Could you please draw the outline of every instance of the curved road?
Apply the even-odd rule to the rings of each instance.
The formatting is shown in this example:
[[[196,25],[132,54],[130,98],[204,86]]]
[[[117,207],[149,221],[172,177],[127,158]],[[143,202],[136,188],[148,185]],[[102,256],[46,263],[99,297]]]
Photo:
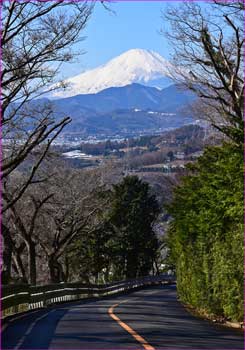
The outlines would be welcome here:
[[[196,318],[189,314],[177,300],[175,285],[151,287],[125,295],[108,297],[103,299],[91,300],[61,305],[48,309],[26,314],[20,318],[10,321],[3,331],[2,336],[2,349],[88,349],[92,350],[103,349],[131,349],[138,350],[143,349],[148,350],[171,349],[228,349],[237,350],[243,349],[243,335],[241,331],[230,329],[213,324],[207,321]]]

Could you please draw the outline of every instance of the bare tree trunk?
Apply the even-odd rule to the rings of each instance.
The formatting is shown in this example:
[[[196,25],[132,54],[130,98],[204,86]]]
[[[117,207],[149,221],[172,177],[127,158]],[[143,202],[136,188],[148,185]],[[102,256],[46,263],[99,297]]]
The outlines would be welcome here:
[[[17,250],[14,251],[13,256],[13,261],[15,265],[17,272],[20,277],[21,281],[24,283],[28,283],[28,277],[27,279],[25,268],[24,268],[20,253],[17,248]]]
[[[157,258],[156,261],[155,259],[153,265],[155,262],[156,274],[157,275],[159,275],[160,274],[159,267],[157,262]]]
[[[2,228],[2,233],[4,241],[3,254],[3,263],[2,278],[2,282],[3,284],[7,284],[10,282],[11,278],[11,266],[13,249],[12,240],[11,240],[9,231],[6,226],[3,225]]]
[[[95,284],[98,284],[99,280],[99,274],[97,271],[94,275],[94,278]]]
[[[63,270],[62,266],[54,255],[50,255],[48,258],[48,263],[50,274],[50,282],[53,283],[58,283],[62,281],[65,281],[66,278],[64,273]]]
[[[50,276],[50,283],[56,283],[57,281],[57,276],[54,260],[53,255],[52,255],[48,257],[48,264]]]
[[[5,284],[9,284],[11,279],[11,271],[12,253],[13,251],[12,246],[5,242],[4,245],[3,258],[3,262],[2,279],[2,283]]]
[[[70,272],[70,268],[69,259],[67,255],[65,258],[65,266],[64,281],[66,282],[68,281]]]
[[[11,282],[12,263],[14,263],[16,268],[16,272],[23,283],[28,283],[27,279],[25,269],[22,262],[21,255],[22,254],[24,249],[25,249],[25,244],[26,243],[22,242],[19,247],[16,247],[16,244],[11,237],[10,231],[9,230],[7,226],[3,225],[2,226],[2,233],[4,240],[3,263],[2,279],[2,283],[7,284]]]
[[[36,285],[37,274],[36,271],[36,246],[34,242],[33,241],[29,241],[28,244],[28,251],[29,269],[29,283],[32,285]]]

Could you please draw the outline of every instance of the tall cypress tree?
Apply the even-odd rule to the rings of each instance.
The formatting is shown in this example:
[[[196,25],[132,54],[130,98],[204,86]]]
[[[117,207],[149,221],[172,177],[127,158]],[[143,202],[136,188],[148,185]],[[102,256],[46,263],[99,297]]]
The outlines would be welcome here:
[[[112,195],[111,208],[108,219],[114,232],[114,236],[111,242],[112,258],[114,262],[116,278],[130,278],[148,274],[152,268],[158,247],[158,240],[153,230],[153,225],[160,211],[158,203],[154,195],[150,193],[150,189],[148,184],[142,181],[136,176],[127,176],[118,184],[113,186]]]

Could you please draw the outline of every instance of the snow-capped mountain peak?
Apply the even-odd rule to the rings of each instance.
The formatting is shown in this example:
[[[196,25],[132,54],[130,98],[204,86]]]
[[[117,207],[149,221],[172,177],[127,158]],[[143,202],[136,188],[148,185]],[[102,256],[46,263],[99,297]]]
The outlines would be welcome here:
[[[154,81],[161,79],[166,79],[168,76],[168,71],[170,67],[170,63],[159,54],[151,50],[137,49],[132,49],[112,59],[107,63],[96,68],[92,69],[68,79],[64,82],[68,83],[68,87],[64,90],[55,91],[53,97],[59,98],[72,96],[80,94],[96,93],[107,88],[125,86],[134,83],[149,84],[152,80],[154,87]]]

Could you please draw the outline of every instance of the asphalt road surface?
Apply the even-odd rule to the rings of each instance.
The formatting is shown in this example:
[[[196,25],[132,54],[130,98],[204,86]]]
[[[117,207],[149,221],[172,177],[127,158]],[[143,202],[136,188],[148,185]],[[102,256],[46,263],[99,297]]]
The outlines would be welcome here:
[[[176,289],[174,285],[150,287],[129,294],[73,303],[68,303],[51,308],[37,311],[33,313],[26,314],[20,318],[9,322],[8,327],[4,326],[2,334],[2,349],[80,349],[84,350],[111,349],[157,350],[162,349],[227,349],[238,350],[243,349],[243,335],[240,330],[230,329],[216,325],[204,320],[196,318],[188,313],[176,298]]]

